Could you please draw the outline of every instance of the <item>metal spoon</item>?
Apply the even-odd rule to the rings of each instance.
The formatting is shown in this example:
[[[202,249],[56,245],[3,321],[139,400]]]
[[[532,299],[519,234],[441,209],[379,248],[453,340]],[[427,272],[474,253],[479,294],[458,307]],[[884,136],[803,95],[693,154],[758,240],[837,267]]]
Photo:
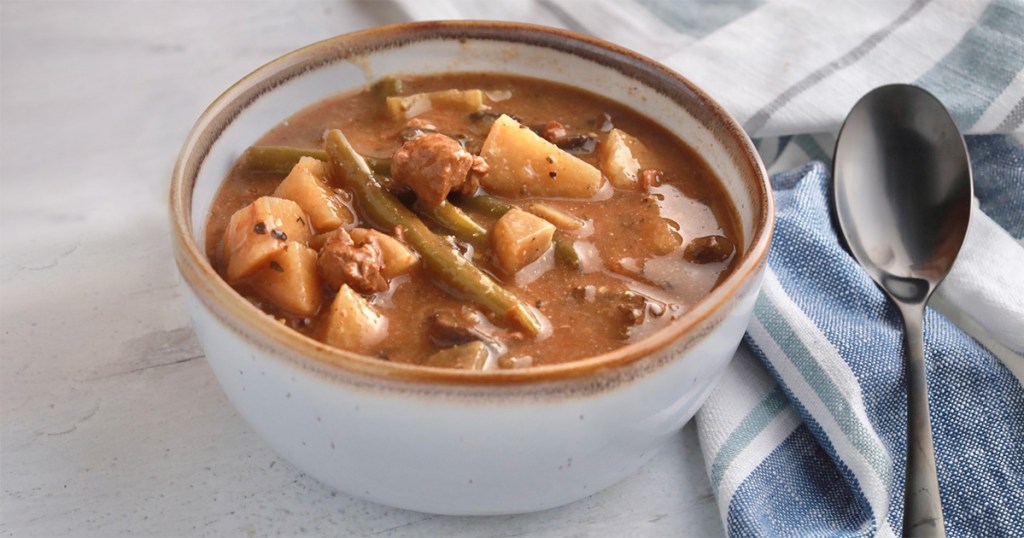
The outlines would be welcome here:
[[[912,85],[888,85],[874,89],[858,101],[844,122],[838,138],[834,160],[834,202],[839,224],[853,255],[900,310],[905,324],[906,359],[908,386],[908,445],[903,534],[918,536],[945,536],[929,412],[923,333],[923,311],[932,292],[949,271],[963,243],[970,219],[973,184],[969,159],[962,136],[942,103],[928,92]]]

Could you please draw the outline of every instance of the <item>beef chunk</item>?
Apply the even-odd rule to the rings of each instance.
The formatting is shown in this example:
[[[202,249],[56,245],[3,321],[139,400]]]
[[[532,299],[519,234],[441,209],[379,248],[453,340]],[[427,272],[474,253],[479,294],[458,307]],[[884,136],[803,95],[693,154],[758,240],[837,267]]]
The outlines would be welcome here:
[[[563,124],[557,121],[550,121],[541,128],[539,133],[542,137],[551,142],[555,142],[567,136],[567,132]]]
[[[327,284],[337,291],[344,284],[361,293],[370,293],[387,290],[388,284],[381,274],[383,263],[383,256],[376,239],[370,234],[365,241],[357,245],[343,229],[333,234],[320,251],[317,262],[317,269],[320,275]]]
[[[651,187],[660,185],[662,183],[663,173],[662,171],[654,169],[642,169],[639,174],[637,180],[638,188],[643,192],[650,192]]]
[[[700,264],[723,262],[729,259],[735,253],[735,247],[732,242],[726,237],[718,235],[711,235],[694,239],[687,246],[684,252],[684,258],[691,263]]]
[[[433,207],[441,204],[452,190],[456,190],[468,194],[475,192],[479,186],[479,178],[487,174],[489,167],[482,157],[476,156],[465,150],[459,142],[447,136],[437,133],[425,133],[405,143],[393,153],[391,172],[394,180],[411,188],[416,194],[419,201],[427,207]]]
[[[428,324],[430,337],[433,343],[439,347],[446,347],[463,344],[481,339],[481,333],[477,327],[480,322],[480,314],[475,311],[464,307],[460,309],[439,309],[430,316]]]
[[[623,339],[629,338],[633,328],[644,324],[651,318],[661,317],[665,313],[666,305],[661,302],[633,291],[624,285],[602,286],[587,285],[574,287],[571,292],[572,297],[585,304],[585,308],[597,310],[610,320],[614,320],[617,324],[619,337]]]

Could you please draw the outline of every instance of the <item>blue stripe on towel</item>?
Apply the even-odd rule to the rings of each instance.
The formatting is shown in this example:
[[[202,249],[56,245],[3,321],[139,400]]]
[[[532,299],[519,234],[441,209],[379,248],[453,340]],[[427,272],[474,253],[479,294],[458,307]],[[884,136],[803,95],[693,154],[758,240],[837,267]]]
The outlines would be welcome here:
[[[936,94],[950,110],[958,125],[965,130],[973,126],[989,106],[1011,83],[1024,66],[1024,54],[1007,54],[1007,51],[1024,51],[1024,12],[1018,0],[995,0],[986,9],[975,26],[968,30],[961,41],[937,64],[917,80],[918,84]]]
[[[729,508],[726,520],[729,536],[807,536],[836,535],[847,529],[856,529],[866,526],[862,535],[872,535],[871,518],[851,490],[843,485],[845,480],[832,464],[828,454],[821,449],[806,427],[802,426],[765,459],[738,489]]]
[[[966,142],[971,158],[975,184],[975,195],[979,200],[981,209],[1013,237],[1019,240],[1024,238],[1024,162],[1024,148],[1010,135],[989,135],[987,136],[967,136]]]
[[[929,310],[925,323],[932,419],[944,513],[948,526],[982,536],[1024,536],[1024,444],[1024,388],[998,359],[936,311]]]

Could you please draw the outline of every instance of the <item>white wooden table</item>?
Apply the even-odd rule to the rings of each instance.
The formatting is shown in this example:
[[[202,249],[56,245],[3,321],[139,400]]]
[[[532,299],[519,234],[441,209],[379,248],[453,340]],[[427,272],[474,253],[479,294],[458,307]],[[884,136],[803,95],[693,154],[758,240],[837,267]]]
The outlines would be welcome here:
[[[309,42],[369,26],[403,20],[404,14],[388,4],[313,0],[294,3],[166,1],[0,1],[0,403],[0,472],[0,534],[16,536],[227,536],[252,535],[509,536],[612,536],[721,535],[722,529],[692,424],[638,474],[602,493],[563,508],[520,516],[466,518],[428,515],[389,508],[338,494],[279,459],[243,422],[225,399],[195,340],[181,301],[169,243],[167,204],[169,174],[185,134],[206,105],[238,78],[270,59]]]

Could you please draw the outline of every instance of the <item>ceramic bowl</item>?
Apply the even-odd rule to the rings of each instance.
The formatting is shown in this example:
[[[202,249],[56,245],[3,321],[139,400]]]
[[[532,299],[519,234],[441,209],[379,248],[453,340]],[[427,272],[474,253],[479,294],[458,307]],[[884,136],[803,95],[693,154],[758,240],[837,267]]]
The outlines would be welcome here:
[[[396,507],[441,514],[502,514],[542,510],[578,500],[606,488],[634,472],[689,421],[725,370],[749,321],[761,281],[771,235],[773,208],[766,172],[746,134],[718,104],[682,76],[636,53],[596,39],[549,28],[503,23],[444,22],[394,25],[341,36],[294,51],[259,68],[227,90],[202,115],[187,138],[172,175],[171,209],[175,255],[194,329],[221,386],[242,417],[270,445],[294,466],[345,493]],[[204,254],[204,225],[214,195],[238,154],[270,128],[304,106],[338,92],[355,89],[387,74],[424,74],[452,71],[500,72],[569,82],[626,104],[661,123],[694,148],[716,170],[740,215],[743,253],[734,272],[689,312],[650,338],[609,353],[565,364],[504,371],[459,371],[390,363],[332,348],[293,332],[247,302],[218,276]]]

